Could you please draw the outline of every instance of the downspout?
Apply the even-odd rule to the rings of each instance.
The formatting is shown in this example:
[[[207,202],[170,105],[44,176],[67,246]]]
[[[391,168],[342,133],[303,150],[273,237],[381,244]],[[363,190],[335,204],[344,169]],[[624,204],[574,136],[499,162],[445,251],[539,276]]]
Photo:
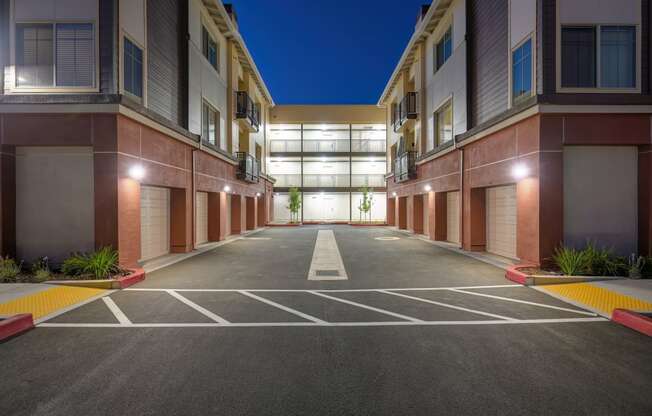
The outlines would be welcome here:
[[[192,194],[191,199],[192,215],[192,219],[191,223],[192,227],[191,234],[192,244],[192,248],[195,249],[196,240],[195,236],[196,232],[196,182],[195,178],[196,174],[196,151],[199,149],[193,148],[191,154],[192,158],[191,169],[191,190]],[[200,145],[201,148],[201,142]]]
[[[454,149],[459,150],[459,154],[460,156],[459,161],[460,167],[459,174],[460,172],[459,185],[459,229],[460,234],[459,239],[459,248],[462,249],[463,248],[464,228],[464,152],[463,148],[459,147],[458,146],[457,138],[454,137]]]

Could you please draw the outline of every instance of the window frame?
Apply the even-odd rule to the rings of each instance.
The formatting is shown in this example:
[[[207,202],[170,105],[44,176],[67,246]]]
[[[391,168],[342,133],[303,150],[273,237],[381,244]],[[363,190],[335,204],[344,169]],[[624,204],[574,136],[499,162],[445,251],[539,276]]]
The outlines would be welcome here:
[[[122,37],[122,41],[120,44],[120,82],[121,92],[132,99],[146,106],[147,86],[147,58],[146,49],[132,38],[124,34]],[[140,97],[127,90],[125,84],[125,77],[124,70],[126,62],[125,57],[125,41],[129,41],[131,44],[140,49],[142,56],[142,77],[141,81],[142,87],[142,97]]]
[[[220,43],[208,28],[206,24],[202,22],[201,49],[202,55],[206,62],[219,74],[221,73],[220,68],[221,63],[220,56]],[[210,60],[209,55],[210,47],[212,42],[215,46],[215,64]]]
[[[558,19],[557,24],[556,55],[556,93],[594,93],[617,94],[641,94],[641,89],[642,66],[641,35],[641,23],[618,23],[614,22],[606,23],[560,23]],[[633,27],[635,31],[635,87],[605,87],[601,86],[602,71],[601,64],[602,51],[601,44],[601,37],[602,27],[615,27]],[[585,28],[593,28],[595,31],[595,67],[596,87],[566,87],[562,86],[562,32],[564,28],[574,28],[572,27]]]
[[[446,63],[452,57],[453,53],[453,37],[452,24],[449,24],[447,28],[441,35],[436,42],[433,43],[433,74],[436,74]],[[444,48],[444,57],[443,62],[440,62],[439,57],[439,46],[444,44],[445,40],[447,36],[450,43],[450,51],[449,55],[445,58],[445,45]]]
[[[207,145],[215,149],[222,149],[221,144],[222,135],[221,126],[221,112],[214,106],[204,98],[202,99],[201,118],[201,140],[202,144]],[[209,121],[211,111],[213,114],[213,121],[215,125],[215,134],[214,143],[210,143],[210,126]],[[206,110],[208,110],[208,119],[206,116]]]
[[[19,86],[17,80],[17,70],[13,70],[12,79],[10,79],[10,87],[5,89],[5,94],[46,93],[58,92],[59,93],[72,93],[99,92],[99,79],[100,75],[99,54],[99,30],[98,26],[99,16],[94,19],[71,19],[49,20],[20,20],[11,22],[10,26],[9,41],[9,53],[10,65],[16,68],[18,59],[18,26],[23,25],[49,25],[52,29],[52,70],[53,84],[49,86]],[[93,44],[93,85],[89,86],[58,86],[56,74],[57,50],[57,25],[61,25],[74,24],[87,24],[92,26]]]
[[[535,38],[535,34],[530,33],[512,48],[509,53],[509,103],[511,108],[516,104],[520,103],[536,94],[536,77],[535,73],[536,69]],[[517,97],[514,96],[514,53],[525,45],[529,41],[530,43],[530,78],[531,87],[529,95],[524,95]]]
[[[453,98],[449,97],[440,104],[433,112],[433,148],[425,151],[428,152],[437,149],[444,144],[454,140],[454,126],[453,103]],[[447,108],[450,108],[451,120],[451,140],[441,141],[441,136],[440,134],[441,130],[439,119],[441,113],[442,115]]]

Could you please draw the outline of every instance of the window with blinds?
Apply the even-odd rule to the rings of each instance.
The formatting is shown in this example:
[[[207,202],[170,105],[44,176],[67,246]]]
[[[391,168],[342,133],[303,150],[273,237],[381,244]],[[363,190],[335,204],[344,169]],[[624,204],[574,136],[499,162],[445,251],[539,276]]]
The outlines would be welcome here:
[[[86,87],[91,88],[95,86],[95,53],[94,30],[93,24],[87,23],[81,23],[69,24],[58,23],[54,24],[16,24],[16,87]]]
[[[124,38],[124,52],[123,67],[124,76],[123,85],[125,91],[134,96],[142,99],[143,95],[143,51],[128,39]]]

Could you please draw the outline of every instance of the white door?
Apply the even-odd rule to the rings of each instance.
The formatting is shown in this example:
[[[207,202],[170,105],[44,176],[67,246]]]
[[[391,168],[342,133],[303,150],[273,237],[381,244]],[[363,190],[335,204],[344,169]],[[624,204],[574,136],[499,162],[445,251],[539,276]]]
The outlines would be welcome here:
[[[514,259],[516,258],[517,211],[516,194],[516,186],[513,185],[490,188],[486,188],[486,250],[491,253]]]
[[[336,216],[335,212],[336,208],[336,201],[335,197],[330,195],[325,195],[327,196],[323,196],[321,203],[322,203],[322,212],[320,220],[333,220]]]
[[[169,189],[156,187],[145,186],[141,186],[141,260],[146,260],[161,256],[169,253],[170,249],[170,194]]]
[[[447,230],[446,240],[452,243],[460,244],[459,227],[460,229],[459,222],[460,215],[459,206],[459,194],[458,190],[453,192],[448,192],[446,196],[447,196],[446,217],[447,215],[447,225],[446,232]]]
[[[195,244],[198,245],[208,242],[208,194],[205,192],[196,192],[196,221]]]

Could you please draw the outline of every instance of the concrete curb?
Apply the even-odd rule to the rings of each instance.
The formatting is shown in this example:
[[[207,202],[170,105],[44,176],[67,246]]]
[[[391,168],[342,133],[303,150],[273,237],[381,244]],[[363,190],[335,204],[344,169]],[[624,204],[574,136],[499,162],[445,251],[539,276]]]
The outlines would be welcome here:
[[[385,223],[369,223],[371,224],[357,223],[352,222],[348,223],[348,225],[356,227],[384,227],[389,226]]]
[[[6,319],[0,320],[0,342],[12,337],[20,334],[34,328],[34,324],[32,314],[19,314],[10,317]]]
[[[275,224],[269,223],[271,224],[266,224],[266,227],[299,227],[303,225],[302,223],[288,223],[284,224],[280,223],[279,224]]]
[[[611,320],[615,322],[646,335],[652,338],[652,318],[630,310],[622,309],[613,309]]]
[[[132,273],[126,276],[121,277],[117,279],[89,280],[70,280],[50,281],[46,283],[50,284],[64,286],[79,287],[103,289],[111,290],[112,289],[123,289],[133,285],[145,279],[145,270],[138,268],[140,269],[132,269]]]
[[[532,275],[521,272],[520,269],[526,268],[537,267],[537,266],[529,264],[518,264],[507,268],[505,275],[506,279],[521,284],[534,286],[573,283],[581,283],[624,279],[624,277],[594,276],[568,276],[546,275]]]

